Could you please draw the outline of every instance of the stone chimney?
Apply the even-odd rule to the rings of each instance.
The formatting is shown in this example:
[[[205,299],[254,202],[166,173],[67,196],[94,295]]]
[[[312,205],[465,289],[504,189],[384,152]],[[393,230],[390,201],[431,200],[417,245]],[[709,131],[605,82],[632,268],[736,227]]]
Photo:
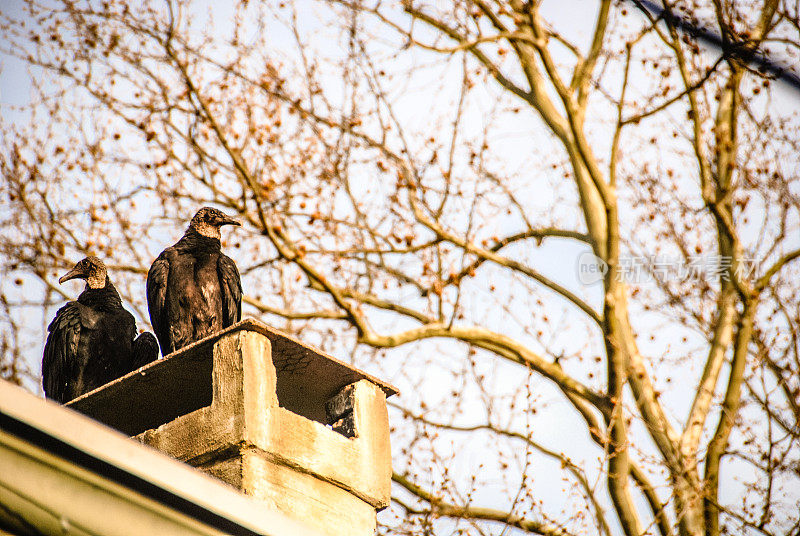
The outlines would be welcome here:
[[[366,536],[374,534],[376,511],[388,506],[390,498],[391,462],[386,397],[397,392],[393,387],[255,320],[247,319],[68,403],[68,407],[79,411],[222,480],[273,508],[334,536]]]

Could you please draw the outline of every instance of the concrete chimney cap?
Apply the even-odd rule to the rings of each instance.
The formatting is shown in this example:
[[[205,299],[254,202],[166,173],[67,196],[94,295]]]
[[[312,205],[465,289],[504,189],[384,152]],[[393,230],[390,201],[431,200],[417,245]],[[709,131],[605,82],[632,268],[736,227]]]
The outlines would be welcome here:
[[[69,402],[66,406],[81,412],[130,435],[135,435],[211,403],[212,348],[222,339],[237,333],[250,332],[266,338],[271,346],[271,358],[277,378],[277,394],[281,406],[294,410],[313,407],[313,412],[303,410],[299,412],[319,422],[324,421],[324,403],[346,386],[365,380],[382,390],[387,398],[399,392],[394,386],[335,358],[279,330],[249,318],[185,347]]]
[[[164,357],[170,359],[184,354],[193,353],[198,347],[212,344],[223,336],[236,331],[251,331],[259,333],[267,337],[272,345],[273,361],[278,374],[291,373],[302,370],[305,375],[312,375],[318,377],[342,377],[343,384],[353,383],[360,380],[365,379],[380,387],[388,397],[399,394],[398,389],[389,383],[367,373],[326,353],[321,350],[299,340],[291,335],[252,318],[247,318],[206,338],[191,344]]]

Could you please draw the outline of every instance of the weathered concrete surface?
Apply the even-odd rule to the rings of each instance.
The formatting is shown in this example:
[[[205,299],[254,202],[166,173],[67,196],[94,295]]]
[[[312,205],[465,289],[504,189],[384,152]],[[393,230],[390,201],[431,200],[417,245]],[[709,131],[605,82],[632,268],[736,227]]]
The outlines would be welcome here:
[[[391,464],[386,396],[397,392],[394,388],[256,321],[247,320],[69,403],[74,408],[112,423],[146,443],[225,481],[270,506],[318,527],[329,536],[374,534],[375,510],[388,506],[390,497]],[[353,437],[346,437],[330,428],[334,419],[351,419]],[[149,402],[138,399],[150,396]]]
[[[259,449],[250,449],[243,453],[242,473],[243,487],[250,494],[263,500],[275,509],[298,520],[302,520],[326,534],[335,535],[373,535],[376,523],[376,514],[373,506],[338,486],[321,480],[315,476],[267,459]]]

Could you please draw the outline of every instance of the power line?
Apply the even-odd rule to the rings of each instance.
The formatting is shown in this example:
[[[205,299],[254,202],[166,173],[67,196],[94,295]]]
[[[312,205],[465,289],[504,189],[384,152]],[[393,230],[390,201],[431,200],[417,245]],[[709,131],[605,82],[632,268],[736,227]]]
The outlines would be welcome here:
[[[705,27],[699,26],[684,18],[679,16],[649,0],[629,0],[641,11],[649,15],[653,15],[698,40],[721,50],[724,57],[733,57],[747,64],[755,67],[758,71],[766,73],[800,91],[800,77],[787,66],[783,65],[769,57],[764,51],[741,42],[733,42]]]

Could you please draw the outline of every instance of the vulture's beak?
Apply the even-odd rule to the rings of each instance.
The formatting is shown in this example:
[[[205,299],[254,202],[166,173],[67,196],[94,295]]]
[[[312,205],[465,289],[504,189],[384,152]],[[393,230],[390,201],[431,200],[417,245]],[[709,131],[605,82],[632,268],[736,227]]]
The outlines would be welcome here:
[[[76,266],[58,280],[60,284],[62,284],[67,281],[73,279],[82,278],[86,276],[80,268]]]
[[[225,215],[221,221],[220,226],[225,225],[230,225],[241,226],[241,224],[236,220],[226,215]]]

